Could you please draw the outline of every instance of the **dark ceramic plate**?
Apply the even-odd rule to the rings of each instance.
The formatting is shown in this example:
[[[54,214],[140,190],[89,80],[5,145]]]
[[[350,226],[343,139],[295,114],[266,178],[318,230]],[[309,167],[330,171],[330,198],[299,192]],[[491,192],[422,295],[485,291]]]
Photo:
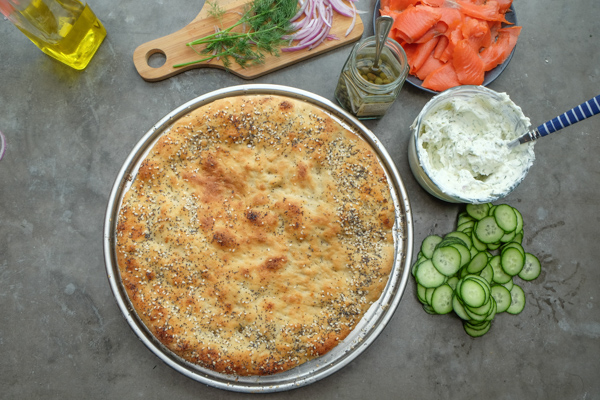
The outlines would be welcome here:
[[[497,78],[504,70],[511,60],[516,48],[516,46],[506,60],[495,68],[485,73],[483,86],[487,86]],[[437,94],[438,92],[422,87],[423,81],[412,75],[408,75],[406,81],[414,86],[431,93]],[[512,5],[506,15],[506,20],[514,26],[518,24],[514,7]],[[375,21],[380,15],[380,0],[377,0],[375,6],[373,17],[373,30],[375,25]],[[508,26],[510,25],[503,24],[503,26]]]

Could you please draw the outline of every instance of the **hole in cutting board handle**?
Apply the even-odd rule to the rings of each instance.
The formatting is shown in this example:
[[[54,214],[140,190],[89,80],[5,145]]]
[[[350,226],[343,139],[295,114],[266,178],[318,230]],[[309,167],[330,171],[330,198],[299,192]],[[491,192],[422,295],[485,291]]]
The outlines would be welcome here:
[[[163,66],[166,62],[167,57],[163,50],[158,49],[153,49],[147,52],[146,58],[148,65],[152,68],[159,68]]]

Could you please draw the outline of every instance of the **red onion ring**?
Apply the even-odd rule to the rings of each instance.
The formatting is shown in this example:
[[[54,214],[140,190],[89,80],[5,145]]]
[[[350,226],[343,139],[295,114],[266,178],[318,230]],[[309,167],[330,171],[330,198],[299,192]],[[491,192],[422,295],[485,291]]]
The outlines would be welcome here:
[[[299,0],[300,8],[296,14],[292,19],[292,28],[294,32],[284,36],[284,40],[297,41],[296,45],[291,44],[287,47],[280,49],[286,52],[295,51],[308,48],[309,50],[317,46],[325,40],[339,40],[336,36],[329,34],[333,24],[333,15],[334,11],[344,16],[353,18],[351,23],[344,36],[348,36],[355,26],[358,12],[354,4],[354,0],[347,0],[351,6],[346,5],[343,0]]]
[[[5,137],[1,131],[0,132],[0,160],[2,159],[5,153],[6,149],[6,141]]]

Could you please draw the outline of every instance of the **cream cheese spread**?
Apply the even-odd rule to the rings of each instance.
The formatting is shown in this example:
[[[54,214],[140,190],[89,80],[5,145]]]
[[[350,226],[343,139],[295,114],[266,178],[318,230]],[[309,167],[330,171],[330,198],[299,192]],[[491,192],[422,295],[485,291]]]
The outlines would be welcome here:
[[[421,122],[417,145],[420,164],[431,180],[446,194],[471,202],[486,202],[506,195],[522,180],[535,159],[532,142],[520,145],[510,149],[507,143],[527,132],[530,122],[519,107],[512,102],[506,93],[498,93],[497,100],[488,96],[477,94],[470,98],[452,97],[428,113]]]

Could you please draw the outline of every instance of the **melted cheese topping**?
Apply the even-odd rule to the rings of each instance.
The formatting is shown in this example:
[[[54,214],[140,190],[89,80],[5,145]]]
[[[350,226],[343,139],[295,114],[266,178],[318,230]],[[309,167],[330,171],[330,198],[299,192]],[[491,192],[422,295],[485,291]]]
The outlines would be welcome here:
[[[158,141],[141,165],[134,182],[123,198],[117,229],[117,253],[122,282],[139,317],[162,344],[184,359],[222,373],[245,375],[264,375],[284,371],[328,352],[348,335],[384,289],[394,261],[393,225],[396,217],[386,177],[375,153],[363,139],[341,126],[315,106],[289,98],[273,96],[241,96],[219,100],[199,108],[175,123]]]

